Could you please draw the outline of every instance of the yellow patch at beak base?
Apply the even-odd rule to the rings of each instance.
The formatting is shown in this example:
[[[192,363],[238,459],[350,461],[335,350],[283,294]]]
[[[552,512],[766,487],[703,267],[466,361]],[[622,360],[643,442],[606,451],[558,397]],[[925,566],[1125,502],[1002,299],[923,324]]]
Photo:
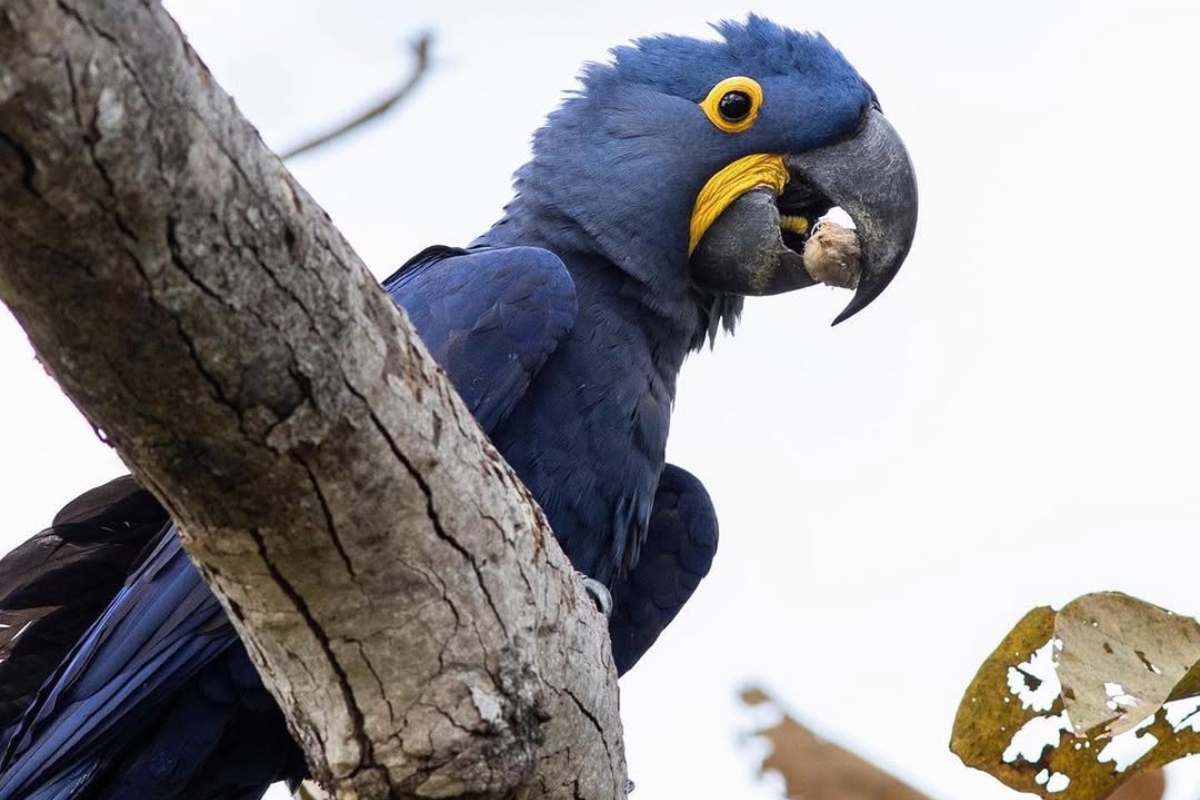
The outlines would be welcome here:
[[[769,188],[779,195],[790,178],[782,155],[754,154],[739,159],[724,167],[711,177],[701,190],[695,202],[689,226],[689,257],[695,249],[712,223],[739,197],[751,190],[760,187]]]

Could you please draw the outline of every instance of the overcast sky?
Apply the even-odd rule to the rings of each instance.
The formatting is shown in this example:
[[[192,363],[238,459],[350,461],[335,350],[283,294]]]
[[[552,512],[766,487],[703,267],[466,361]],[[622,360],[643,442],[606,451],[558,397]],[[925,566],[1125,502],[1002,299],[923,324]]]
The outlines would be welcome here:
[[[605,3],[347,0],[178,0],[170,4],[199,53],[270,144],[281,149],[389,91],[409,68],[404,42],[425,28],[435,32],[434,70],[416,97],[397,113],[291,167],[380,278],[427,243],[465,244],[498,217],[533,130],[573,84],[579,65],[636,36],[659,32],[709,35],[706,23],[755,11],[787,25],[826,32],[873,85],[913,155],[923,196],[918,240],[902,273],[878,302],[845,326],[828,326],[850,295],[823,286],[780,298],[748,301],[742,330],[684,365],[668,456],[706,481],[721,516],[722,540],[714,569],[686,611],[622,685],[622,707],[636,799],[775,797],[774,785],[752,780],[752,760],[736,737],[749,718],[735,703],[736,688],[751,680],[768,684],[807,724],[883,763],[939,799],[998,800],[1013,794],[989,777],[967,770],[946,749],[955,707],[976,667],[1026,609],[1101,589],[1119,589],[1191,615],[1200,614],[1200,586],[1195,579],[1200,521],[1200,392],[1195,377],[1200,269],[1193,237],[1200,214],[1200,156],[1195,119],[1200,4],[1189,2],[961,2],[853,0],[826,3],[609,0]],[[20,330],[6,315],[0,320],[0,482],[5,550],[43,526],[75,494],[123,470],[37,366]]]

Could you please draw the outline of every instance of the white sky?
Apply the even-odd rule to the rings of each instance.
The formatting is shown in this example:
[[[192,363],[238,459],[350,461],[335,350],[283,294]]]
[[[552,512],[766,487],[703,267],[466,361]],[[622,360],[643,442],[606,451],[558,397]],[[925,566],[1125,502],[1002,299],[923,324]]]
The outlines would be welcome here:
[[[965,769],[946,749],[956,704],[979,662],[1028,608],[1100,589],[1120,589],[1187,614],[1200,614],[1195,574],[1200,526],[1200,392],[1190,366],[1200,334],[1200,264],[1195,253],[1200,165],[1195,119],[1200,3],[1190,2],[962,2],[855,0],[825,3],[609,0],[602,4],[447,0],[422,7],[379,0],[176,0],[171,6],[207,64],[272,146],[282,148],[388,91],[409,69],[404,41],[425,27],[436,32],[436,69],[411,104],[367,130],[291,166],[381,278],[424,244],[465,244],[497,217],[533,130],[569,87],[581,63],[634,36],[664,31],[705,35],[707,22],[755,10],[791,26],[823,30],[872,83],[914,157],[923,196],[919,239],[901,276],[871,309],[837,330],[827,326],[849,295],[825,288],[748,304],[741,332],[684,366],[669,456],[706,480],[722,519],[722,541],[714,570],[683,615],[621,686],[634,798],[774,798],[773,786],[752,780],[752,760],[737,741],[749,718],[734,702],[735,690],[749,680],[764,681],[809,724],[884,764],[938,798],[999,799],[1013,794],[989,777]],[[123,469],[38,368],[18,327],[0,318],[0,478],[4,550],[43,526],[67,499]]]

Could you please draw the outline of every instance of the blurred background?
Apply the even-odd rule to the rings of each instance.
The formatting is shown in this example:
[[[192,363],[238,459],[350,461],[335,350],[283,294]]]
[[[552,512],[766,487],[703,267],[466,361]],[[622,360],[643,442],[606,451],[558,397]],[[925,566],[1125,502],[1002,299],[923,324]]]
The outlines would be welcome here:
[[[721,516],[722,538],[714,569],[687,608],[622,685],[622,710],[636,798],[778,798],[782,783],[754,776],[763,745],[743,740],[770,708],[744,708],[737,693],[750,682],[764,686],[807,724],[939,799],[999,800],[1014,794],[990,777],[967,769],[946,749],[955,708],[975,669],[1026,609],[1101,589],[1118,589],[1189,615],[1200,614],[1196,569],[1200,521],[1200,387],[1195,378],[1200,263],[1192,237],[1200,217],[1200,160],[1194,104],[1200,71],[1200,3],[1188,2],[958,2],[849,0],[833,3],[609,0],[605,3],[349,0],[173,0],[168,6],[216,77],[272,147],[282,151],[384,97],[409,75],[412,40],[427,30],[433,35],[430,69],[415,93],[390,115],[288,164],[380,278],[428,243],[465,244],[498,217],[535,127],[574,85],[580,65],[637,36],[663,32],[711,36],[707,23],[755,11],[792,27],[822,30],[873,85],[914,158],[923,197],[917,244],[900,276],[874,306],[842,327],[828,326],[850,295],[824,287],[748,304],[738,335],[689,360],[681,378],[668,456],[705,480]],[[124,470],[42,371],[16,324],[0,316],[0,548],[7,550],[43,526],[74,495]],[[1200,771],[1186,764],[1173,798],[1193,798]]]

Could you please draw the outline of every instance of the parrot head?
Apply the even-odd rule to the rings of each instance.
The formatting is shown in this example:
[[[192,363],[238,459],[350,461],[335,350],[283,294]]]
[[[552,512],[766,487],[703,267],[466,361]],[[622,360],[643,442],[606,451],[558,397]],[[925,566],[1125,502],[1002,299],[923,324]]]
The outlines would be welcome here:
[[[718,23],[716,41],[661,35],[613,49],[611,62],[586,66],[579,91],[567,98],[534,136],[534,158],[516,175],[517,196],[542,208],[543,236],[562,249],[597,252],[648,291],[662,309],[708,301],[729,327],[744,296],[782,293],[814,284],[802,261],[806,244],[817,220],[835,206],[843,209],[854,222],[862,255],[856,293],[836,323],[860,311],[884,290],[906,257],[915,231],[917,207],[916,184],[907,151],[882,112],[872,89],[823,36],[784,28],[753,15],[745,23]]]

